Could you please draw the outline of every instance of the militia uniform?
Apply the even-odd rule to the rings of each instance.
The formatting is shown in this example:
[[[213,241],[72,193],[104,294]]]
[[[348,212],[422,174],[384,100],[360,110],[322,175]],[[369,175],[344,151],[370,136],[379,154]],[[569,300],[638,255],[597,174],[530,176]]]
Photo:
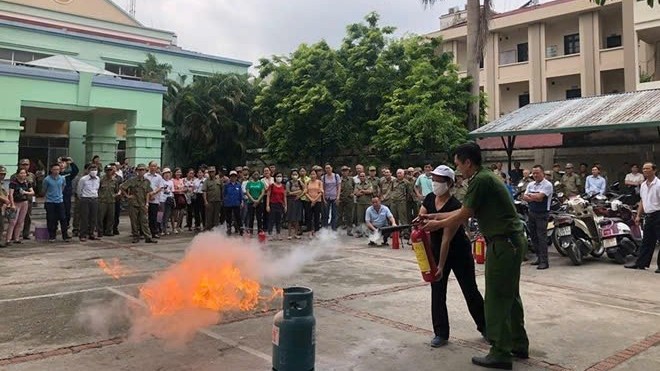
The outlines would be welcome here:
[[[389,180],[384,176],[379,183],[379,195],[382,204],[386,206],[391,210],[391,194],[394,188],[394,181],[397,179],[391,176]],[[398,218],[397,220],[395,216],[395,221],[396,219],[398,223]]]
[[[365,222],[365,217],[367,208],[371,205],[373,194],[373,185],[370,181],[366,181],[355,185],[354,193],[357,201],[356,205],[357,213],[357,223],[359,228],[358,231],[360,231]]]
[[[522,225],[514,207],[509,191],[492,171],[480,167],[470,180],[464,203],[465,207],[472,210],[479,221],[479,228],[487,240],[485,277],[486,285],[485,307],[486,333],[492,344],[488,357],[499,362],[511,362],[512,353],[524,355],[528,354],[529,341],[524,326],[524,311],[519,289],[520,267],[527,250],[527,241],[522,232]]]
[[[570,175],[567,173],[562,176],[561,180],[562,190],[565,194],[566,197],[570,197],[574,196],[579,195],[582,185],[582,179],[578,174],[574,173]]]
[[[353,220],[353,208],[354,204],[353,195],[355,187],[355,182],[351,176],[342,176],[341,181],[341,192],[339,196],[338,213],[339,225],[344,225],[347,229],[347,234],[352,236]],[[347,167],[343,167],[341,171],[349,169]]]
[[[108,171],[112,170],[112,168],[105,167],[106,175],[100,179],[99,196],[99,209],[97,227],[98,235],[113,236],[113,230],[115,218],[115,197],[119,190],[119,184],[114,177],[108,177],[107,172]]]
[[[145,236],[145,242],[152,243],[158,243],[152,237],[147,218],[147,201],[152,190],[150,181],[144,178],[143,173],[138,176],[132,178],[121,185],[120,188],[124,194],[128,196],[128,208],[132,234],[133,238],[133,243],[139,242],[141,234]],[[135,169],[146,170],[145,164],[139,164]]]
[[[385,178],[382,184],[383,198],[387,197],[387,202],[383,201],[390,209],[396,221],[399,225],[408,224],[407,207],[407,195],[410,183],[403,179],[392,178],[389,182]]]
[[[209,178],[204,181],[202,189],[205,195],[205,201],[209,203],[206,206],[206,219],[205,230],[211,230],[215,227],[220,224],[220,217],[223,205],[223,191],[224,185],[222,180]]]

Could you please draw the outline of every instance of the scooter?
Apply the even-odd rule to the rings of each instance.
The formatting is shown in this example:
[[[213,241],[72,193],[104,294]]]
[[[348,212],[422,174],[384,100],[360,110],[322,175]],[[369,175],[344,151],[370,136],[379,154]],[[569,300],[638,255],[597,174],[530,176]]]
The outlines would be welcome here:
[[[634,222],[635,217],[634,212],[630,207],[619,200],[615,198],[610,204],[610,209],[596,208],[595,213],[601,215],[606,214],[607,218],[600,221],[599,224],[601,231],[601,238],[606,251],[607,256],[619,264],[624,264],[628,255],[637,256],[643,235],[641,226]]]
[[[565,250],[574,265],[581,265],[583,262],[583,257],[589,254],[595,257],[599,257],[603,255],[605,251],[599,230],[598,225],[602,217],[594,214],[593,207],[590,202],[581,197],[577,197],[567,202],[568,209],[571,214],[563,214],[556,217],[554,223],[560,249]],[[603,196],[595,196],[601,201],[607,198]]]

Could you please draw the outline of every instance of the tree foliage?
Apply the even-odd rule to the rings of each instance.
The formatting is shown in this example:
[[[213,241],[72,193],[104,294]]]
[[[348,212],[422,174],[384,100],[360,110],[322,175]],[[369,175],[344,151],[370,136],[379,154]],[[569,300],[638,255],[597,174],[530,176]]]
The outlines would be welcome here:
[[[144,81],[162,84],[165,84],[169,81],[167,76],[171,73],[172,67],[170,64],[164,63],[159,63],[154,55],[148,52],[146,61],[139,64],[138,68],[140,73],[141,79]]]
[[[372,13],[365,17],[365,22],[349,25],[342,43],[334,50],[324,41],[310,45],[303,44],[289,56],[278,56],[260,61],[259,72],[263,81],[256,100],[255,110],[265,130],[266,146],[274,160],[285,163],[322,162],[343,154],[363,155],[367,153],[377,153],[395,161],[406,154],[422,154],[446,151],[467,138],[465,126],[469,104],[472,100],[469,89],[472,80],[459,78],[449,54],[437,53],[439,41],[430,41],[418,36],[408,36],[401,39],[391,38],[395,28],[378,26],[378,14]]]

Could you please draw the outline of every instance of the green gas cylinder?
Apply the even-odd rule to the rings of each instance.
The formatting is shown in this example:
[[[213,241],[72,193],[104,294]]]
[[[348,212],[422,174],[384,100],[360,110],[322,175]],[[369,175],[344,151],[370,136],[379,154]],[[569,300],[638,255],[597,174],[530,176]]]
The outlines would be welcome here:
[[[274,318],[272,332],[272,341],[273,347],[272,358],[274,371],[310,371],[315,369],[315,327],[316,321],[313,315],[313,293],[311,289],[304,287],[290,287],[283,290],[283,309],[276,314]]]

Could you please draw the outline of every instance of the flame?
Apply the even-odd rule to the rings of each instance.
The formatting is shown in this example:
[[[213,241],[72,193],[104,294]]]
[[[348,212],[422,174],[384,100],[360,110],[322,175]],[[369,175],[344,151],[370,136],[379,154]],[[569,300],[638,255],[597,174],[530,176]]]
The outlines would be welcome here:
[[[106,263],[104,259],[100,259],[96,261],[99,267],[107,274],[111,276],[116,279],[118,279],[129,274],[131,272],[120,264],[118,258],[114,258],[110,264]]]

